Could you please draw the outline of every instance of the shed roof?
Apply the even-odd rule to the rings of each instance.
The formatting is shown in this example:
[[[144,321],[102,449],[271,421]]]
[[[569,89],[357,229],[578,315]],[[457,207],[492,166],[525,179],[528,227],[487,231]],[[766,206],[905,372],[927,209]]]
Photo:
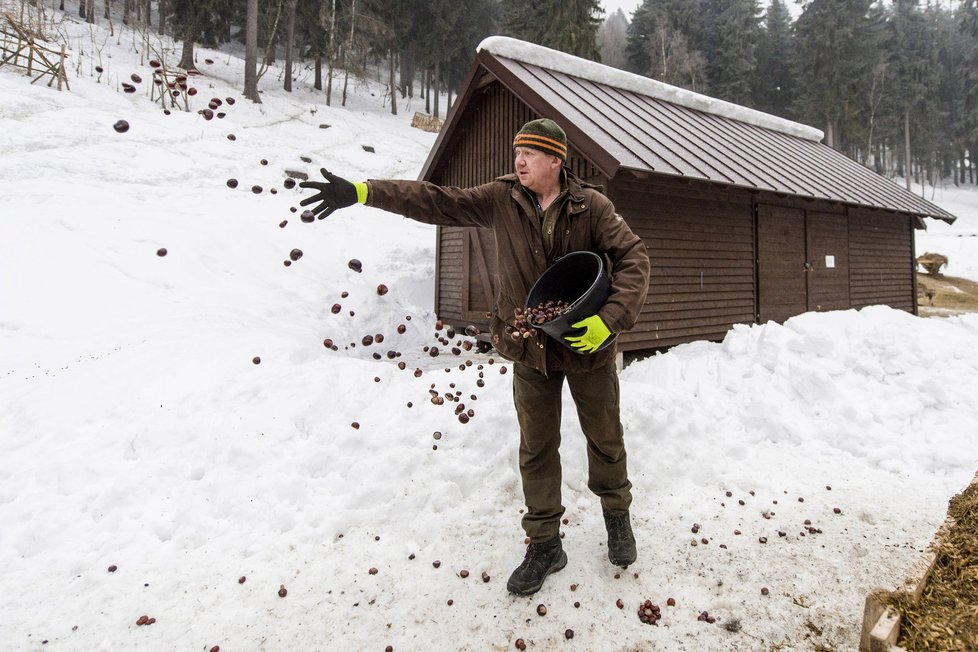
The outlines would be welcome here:
[[[725,185],[895,211],[953,222],[956,217],[820,142],[823,133],[814,128],[529,43],[505,37],[491,37],[481,42],[472,74],[435,145],[422,176],[427,173],[448,142],[454,117],[472,97],[471,87],[481,85],[479,67],[493,76],[537,113],[561,123],[574,147],[611,179],[622,169],[693,179]]]

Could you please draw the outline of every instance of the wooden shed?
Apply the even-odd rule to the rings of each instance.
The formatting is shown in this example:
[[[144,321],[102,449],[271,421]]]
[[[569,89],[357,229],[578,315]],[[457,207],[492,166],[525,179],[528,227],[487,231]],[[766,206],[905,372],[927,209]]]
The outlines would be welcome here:
[[[822,133],[816,129],[514,39],[493,36],[481,43],[473,66],[422,170],[421,178],[442,185],[472,187],[513,171],[512,137],[524,122],[539,117],[553,118],[567,131],[570,153],[567,165],[584,180],[601,185],[634,231],[644,239],[653,265],[647,302],[634,329],[618,338],[621,351],[655,349],[696,340],[720,340],[734,324],[784,320],[802,312],[847,309],[882,303],[917,314],[913,232],[926,216],[952,222],[955,217],[821,143]],[[442,227],[438,230],[435,309],[446,324],[486,326],[493,303],[496,265],[492,232],[483,229]]]

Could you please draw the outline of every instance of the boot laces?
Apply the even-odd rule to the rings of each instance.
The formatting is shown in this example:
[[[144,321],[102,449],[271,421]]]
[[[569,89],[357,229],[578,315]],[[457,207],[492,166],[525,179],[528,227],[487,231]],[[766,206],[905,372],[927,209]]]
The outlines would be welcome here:
[[[545,570],[549,565],[550,559],[553,555],[554,551],[557,547],[547,542],[542,543],[529,543],[526,555],[519,569],[529,569],[535,566],[539,570]]]

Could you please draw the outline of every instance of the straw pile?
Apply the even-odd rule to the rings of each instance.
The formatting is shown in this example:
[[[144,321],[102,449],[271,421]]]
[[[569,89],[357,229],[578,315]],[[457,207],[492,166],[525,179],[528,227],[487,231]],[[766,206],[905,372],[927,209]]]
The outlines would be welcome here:
[[[948,514],[956,521],[933,545],[936,561],[919,600],[914,601],[912,596],[900,591],[891,594],[887,604],[903,615],[899,645],[909,652],[924,650],[940,652],[950,651],[959,652],[978,650],[978,480],[963,492],[950,500]]]

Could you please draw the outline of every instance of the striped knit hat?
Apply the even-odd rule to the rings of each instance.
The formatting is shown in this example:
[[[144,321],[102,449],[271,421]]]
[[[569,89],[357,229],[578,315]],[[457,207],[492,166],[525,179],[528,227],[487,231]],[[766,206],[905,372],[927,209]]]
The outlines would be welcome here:
[[[522,147],[535,149],[557,157],[566,162],[567,157],[567,139],[564,130],[552,120],[544,118],[531,121],[525,124],[516,135],[512,147]]]

